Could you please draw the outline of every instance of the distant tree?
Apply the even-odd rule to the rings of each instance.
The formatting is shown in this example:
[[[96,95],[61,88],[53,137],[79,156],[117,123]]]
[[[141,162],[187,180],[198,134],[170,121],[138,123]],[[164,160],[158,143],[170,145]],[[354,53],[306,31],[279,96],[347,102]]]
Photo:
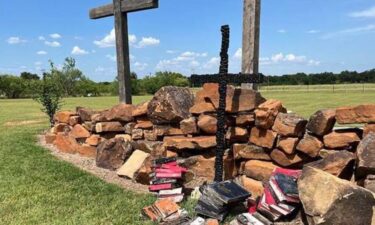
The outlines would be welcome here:
[[[35,74],[28,72],[22,72],[20,75],[21,78],[27,80],[38,80],[41,78],[36,74]]]
[[[2,75],[4,76],[0,76],[0,92],[1,92],[8,98],[20,98],[24,92],[25,90],[25,82],[20,77],[9,75]]]

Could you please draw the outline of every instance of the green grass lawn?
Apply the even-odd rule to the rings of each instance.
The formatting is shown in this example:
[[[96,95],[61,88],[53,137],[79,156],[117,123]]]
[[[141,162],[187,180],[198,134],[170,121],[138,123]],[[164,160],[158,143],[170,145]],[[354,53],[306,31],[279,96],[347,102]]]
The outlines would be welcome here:
[[[139,195],[105,182],[69,164],[54,158],[49,152],[36,144],[38,134],[48,128],[47,118],[41,113],[37,104],[31,100],[0,100],[0,224],[147,224],[151,223],[142,220],[140,216],[141,208],[153,202],[153,197],[149,195]],[[317,109],[335,107],[343,105],[354,105],[362,103],[375,103],[375,92],[350,92],[346,93],[316,92],[307,93],[290,91],[286,92],[267,91],[262,94],[268,98],[282,99],[288,109],[307,117]],[[117,97],[102,97],[98,98],[66,98],[64,108],[72,110],[77,106],[84,106],[98,109],[107,108],[117,103]],[[135,103],[147,100],[150,96],[133,98]],[[29,124],[19,125],[15,122],[33,121]]]

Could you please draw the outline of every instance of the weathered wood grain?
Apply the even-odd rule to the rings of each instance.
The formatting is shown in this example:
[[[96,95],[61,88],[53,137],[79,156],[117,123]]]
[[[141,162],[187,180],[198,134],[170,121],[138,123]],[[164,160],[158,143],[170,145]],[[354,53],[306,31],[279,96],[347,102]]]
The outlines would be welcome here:
[[[150,9],[159,7],[158,6],[158,0],[122,0],[121,5],[121,12],[126,13],[133,12]],[[91,9],[89,14],[91,19],[98,19],[106,17],[113,16],[114,14],[114,9],[113,4],[109,4],[103,6],[92,9]]]

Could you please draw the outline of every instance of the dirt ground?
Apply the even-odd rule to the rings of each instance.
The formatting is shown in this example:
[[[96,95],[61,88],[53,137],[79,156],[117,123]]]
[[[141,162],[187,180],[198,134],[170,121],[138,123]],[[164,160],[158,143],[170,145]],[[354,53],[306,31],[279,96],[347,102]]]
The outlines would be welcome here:
[[[111,171],[106,169],[100,168],[96,166],[95,159],[83,157],[77,154],[73,155],[74,154],[69,154],[58,151],[56,147],[45,142],[44,135],[38,135],[39,145],[49,150],[51,153],[53,155],[59,159],[66,161],[83,170],[109,183],[115,184],[127,190],[130,190],[139,193],[148,193],[148,186],[139,184],[132,181],[128,179],[120,177],[116,174],[116,171]]]

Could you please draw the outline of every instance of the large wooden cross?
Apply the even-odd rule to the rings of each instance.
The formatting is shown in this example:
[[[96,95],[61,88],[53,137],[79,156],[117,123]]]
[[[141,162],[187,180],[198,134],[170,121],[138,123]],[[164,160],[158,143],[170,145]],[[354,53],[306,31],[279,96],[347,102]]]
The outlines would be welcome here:
[[[252,73],[257,74],[259,71],[259,53],[260,31],[260,24],[261,4],[261,0],[244,0],[243,11],[243,32],[242,55],[242,73]],[[252,89],[257,90],[257,84],[250,81],[243,83],[241,88],[248,88]]]
[[[128,38],[128,34],[127,13],[150,9],[158,7],[158,0],[113,0],[113,4],[106,5],[96,8],[90,10],[90,19],[97,19],[111,16],[115,16],[115,31],[116,41],[117,63],[118,76],[119,88],[119,98],[122,103],[132,104],[131,88],[130,67],[129,42]]]
[[[263,78],[263,74],[228,74],[228,52],[229,44],[230,30],[228,25],[224,25],[221,29],[222,35],[222,40],[220,56],[221,58],[219,74],[207,75],[192,75],[190,79],[192,86],[201,85],[205,83],[219,83],[219,89],[218,87],[219,97],[219,106],[217,110],[217,125],[216,140],[217,144],[215,164],[215,181],[219,182],[223,180],[223,160],[224,152],[226,148],[225,132],[226,115],[225,111],[226,107],[226,101],[227,83],[238,83],[247,82],[258,83],[262,82]]]

